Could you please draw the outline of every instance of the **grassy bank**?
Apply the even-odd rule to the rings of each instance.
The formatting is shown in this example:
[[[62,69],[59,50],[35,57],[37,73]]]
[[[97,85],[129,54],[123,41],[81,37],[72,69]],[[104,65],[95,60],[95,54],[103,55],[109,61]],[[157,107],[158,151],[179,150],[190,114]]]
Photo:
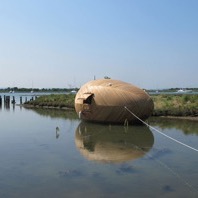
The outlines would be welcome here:
[[[153,95],[151,96],[154,102],[154,106],[153,116],[198,116],[198,95],[170,95],[166,94],[168,95]],[[71,94],[68,95],[64,94],[53,94],[51,95],[47,95],[38,97],[36,100],[27,102],[26,105],[29,105],[33,107],[39,107],[58,108],[69,108],[74,109],[74,103],[75,95]]]
[[[73,94],[52,94],[50,95],[45,95],[41,96],[34,100],[33,101],[29,101],[25,103],[25,106],[40,107],[57,108],[67,108],[74,109],[74,103],[75,95]]]
[[[185,94],[187,95],[161,95],[151,96],[154,102],[154,106],[155,104],[153,115],[156,116],[198,116],[198,95],[189,95]]]

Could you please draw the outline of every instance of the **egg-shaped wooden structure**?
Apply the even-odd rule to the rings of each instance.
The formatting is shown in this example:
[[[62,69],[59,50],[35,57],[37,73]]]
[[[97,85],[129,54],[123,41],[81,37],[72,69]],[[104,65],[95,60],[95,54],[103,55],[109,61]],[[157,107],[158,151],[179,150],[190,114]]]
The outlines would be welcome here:
[[[140,121],[136,117],[129,112],[129,110],[141,119],[144,120],[148,118],[152,113],[154,106],[153,102],[150,96],[143,90],[131,84],[122,81],[110,79],[101,79],[99,80],[94,80],[87,83],[82,86],[77,93],[75,99],[75,109],[77,113],[82,120],[98,122],[111,123],[124,123],[127,119],[128,123],[135,123]]]

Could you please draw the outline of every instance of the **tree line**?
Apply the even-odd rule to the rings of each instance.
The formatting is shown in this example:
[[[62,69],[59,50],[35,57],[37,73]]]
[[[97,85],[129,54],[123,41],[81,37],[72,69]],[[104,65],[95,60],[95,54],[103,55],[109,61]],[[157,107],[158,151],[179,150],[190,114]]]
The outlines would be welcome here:
[[[32,92],[30,91],[37,92],[71,92],[73,90],[78,91],[78,88],[32,88],[34,89],[30,88],[24,88],[12,87],[9,87],[5,88],[0,88],[0,92],[12,92],[10,91],[19,92]]]

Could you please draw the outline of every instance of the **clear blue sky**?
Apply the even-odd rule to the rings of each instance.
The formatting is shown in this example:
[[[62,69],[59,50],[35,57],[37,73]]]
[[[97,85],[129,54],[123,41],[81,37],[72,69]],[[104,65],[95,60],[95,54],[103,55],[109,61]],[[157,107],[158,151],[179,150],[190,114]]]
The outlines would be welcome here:
[[[0,87],[32,87],[32,81],[34,88],[63,87],[75,86],[79,87],[88,81],[94,78],[98,79],[106,76],[128,82],[143,88],[156,88],[154,89],[177,87],[198,87],[198,0],[16,0],[0,0]]]

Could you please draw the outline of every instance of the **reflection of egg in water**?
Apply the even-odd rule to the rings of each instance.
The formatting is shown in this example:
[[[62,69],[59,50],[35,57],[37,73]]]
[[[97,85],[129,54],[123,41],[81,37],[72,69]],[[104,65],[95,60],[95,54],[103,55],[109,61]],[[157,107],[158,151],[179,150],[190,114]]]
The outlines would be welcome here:
[[[150,149],[154,143],[154,138],[152,132],[147,127],[143,126],[130,126],[126,133],[123,126],[111,126],[111,128],[107,125],[103,125],[88,123],[81,122],[76,130],[75,138],[75,142],[76,146],[79,150],[83,156],[85,156],[88,160],[92,160],[104,163],[119,163],[136,159],[141,157],[145,155]]]

